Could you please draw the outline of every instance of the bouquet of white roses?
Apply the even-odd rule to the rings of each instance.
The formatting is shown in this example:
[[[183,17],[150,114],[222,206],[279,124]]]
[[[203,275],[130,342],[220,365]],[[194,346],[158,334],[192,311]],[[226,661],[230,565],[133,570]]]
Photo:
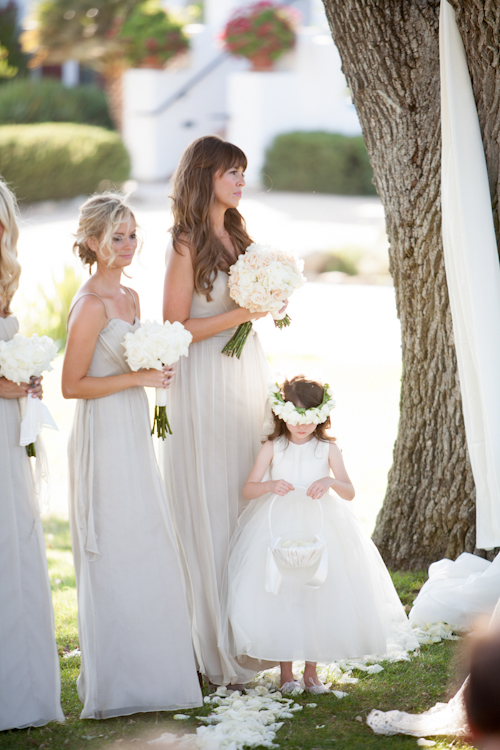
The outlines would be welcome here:
[[[0,341],[0,375],[17,384],[28,383],[34,378],[39,377],[43,372],[52,370],[51,362],[57,356],[57,348],[50,337],[34,335],[29,337],[16,333],[10,341]],[[35,443],[36,438],[43,426],[58,429],[47,407],[38,398],[24,397],[19,399],[22,417],[20,445],[25,446],[29,456],[36,456]]]
[[[231,297],[241,307],[247,308],[252,312],[270,312],[277,327],[282,328],[290,324],[290,316],[278,312],[283,308],[285,300],[306,282],[302,274],[303,263],[295,255],[264,245],[260,245],[253,243],[229,270],[229,292]],[[252,321],[240,325],[234,335],[222,350],[226,355],[240,357],[244,345],[252,328]]]
[[[130,367],[134,371],[141,369],[154,369],[161,370],[164,365],[170,366],[177,362],[181,356],[188,356],[188,348],[192,340],[192,334],[179,322],[160,324],[156,322],[145,321],[135,332],[130,332],[125,335],[123,345],[126,352],[125,356]],[[166,389],[157,387],[155,411],[152,431],[153,435],[156,427],[157,435],[164,440],[167,433],[172,434],[166,412]]]

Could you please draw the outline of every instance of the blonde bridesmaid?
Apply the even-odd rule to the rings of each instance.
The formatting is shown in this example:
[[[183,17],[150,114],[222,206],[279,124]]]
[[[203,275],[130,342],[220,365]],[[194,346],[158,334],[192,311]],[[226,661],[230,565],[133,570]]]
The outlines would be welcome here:
[[[19,445],[21,418],[18,398],[43,396],[39,378],[32,385],[25,383],[18,385],[0,376],[0,730],[43,725],[51,721],[65,721],[60,704],[60,672],[54,632],[53,612],[42,525],[36,499],[32,473],[26,448]],[[18,223],[15,196],[0,179],[0,340],[8,341],[19,331],[18,321],[11,313],[10,306],[13,296],[18,287],[21,268],[17,258]]]
[[[169,387],[173,369],[131,371],[124,357],[123,337],[140,326],[140,310],[138,294],[121,283],[122,272],[131,265],[138,246],[135,217],[129,206],[116,194],[106,193],[90,197],[81,207],[75,247],[83,263],[95,271],[74,297],[68,324],[68,338],[62,378],[63,396],[78,399],[68,451],[70,467],[70,518],[79,608],[78,628],[83,662],[77,685],[83,707],[81,718],[104,718],[141,712],[196,707],[202,703],[190,637],[184,581],[166,498],[153,449],[145,387]]]

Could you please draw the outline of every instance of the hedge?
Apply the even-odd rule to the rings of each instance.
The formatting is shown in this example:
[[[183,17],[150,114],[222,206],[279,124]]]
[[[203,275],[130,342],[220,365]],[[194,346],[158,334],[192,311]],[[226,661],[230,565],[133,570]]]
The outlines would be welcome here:
[[[129,156],[118,134],[98,127],[68,123],[48,123],[44,124],[0,126],[0,173],[15,192],[19,201],[32,201],[69,198],[93,192],[101,187],[120,184],[128,178],[130,170]]]
[[[352,137],[323,131],[315,132],[293,132],[277,136],[266,154],[263,175],[266,184],[270,181],[272,187],[277,190],[306,192],[333,193],[343,195],[372,195],[377,193],[372,182],[373,174],[364,142],[361,136]]]
[[[109,112],[105,94],[101,89],[92,85],[84,85],[68,88],[58,81],[45,78],[40,80],[26,79],[16,79],[0,86],[0,125],[13,124],[29,124],[45,122],[72,122],[99,126],[113,129],[113,125]]]

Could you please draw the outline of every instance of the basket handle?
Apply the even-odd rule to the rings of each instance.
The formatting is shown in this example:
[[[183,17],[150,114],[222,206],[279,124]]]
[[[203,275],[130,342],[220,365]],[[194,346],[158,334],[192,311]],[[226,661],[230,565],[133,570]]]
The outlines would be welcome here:
[[[272,509],[276,499],[281,496],[275,494],[272,499],[270,505],[269,509],[268,518],[269,530],[271,539],[274,539],[274,536],[272,528],[271,519]],[[322,506],[319,500],[320,499],[316,499],[319,508],[320,514],[320,529],[318,533],[320,535],[322,534],[323,526],[323,521],[324,519]],[[300,489],[307,490],[307,488],[299,486],[294,489]]]

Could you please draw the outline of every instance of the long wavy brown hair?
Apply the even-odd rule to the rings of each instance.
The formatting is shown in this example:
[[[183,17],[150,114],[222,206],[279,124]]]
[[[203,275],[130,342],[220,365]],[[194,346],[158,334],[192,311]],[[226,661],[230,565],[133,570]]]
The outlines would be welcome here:
[[[241,149],[217,136],[204,136],[192,142],[183,154],[173,178],[172,208],[174,221],[171,231],[174,250],[181,253],[179,245],[189,246],[192,256],[195,290],[198,294],[204,294],[209,302],[218,270],[227,271],[234,261],[225,247],[215,234],[211,225],[209,213],[214,199],[213,179],[215,175],[223,173],[233,167],[242,167],[246,170],[247,158]],[[224,215],[224,226],[230,237],[237,255],[243,254],[252,241],[246,230],[245,221],[236,208],[228,208]]]
[[[281,395],[285,401],[291,401],[296,407],[308,409],[316,407],[320,405],[323,399],[324,393],[324,386],[319,382],[306,379],[305,375],[297,375],[289,380],[285,380],[281,388]],[[272,441],[283,436],[288,440],[290,439],[290,433],[284,421],[273,413],[274,423],[274,430],[266,439]],[[313,436],[322,442],[335,442],[336,438],[328,435],[326,431],[330,428],[331,424],[329,415],[325,422],[316,426]]]

